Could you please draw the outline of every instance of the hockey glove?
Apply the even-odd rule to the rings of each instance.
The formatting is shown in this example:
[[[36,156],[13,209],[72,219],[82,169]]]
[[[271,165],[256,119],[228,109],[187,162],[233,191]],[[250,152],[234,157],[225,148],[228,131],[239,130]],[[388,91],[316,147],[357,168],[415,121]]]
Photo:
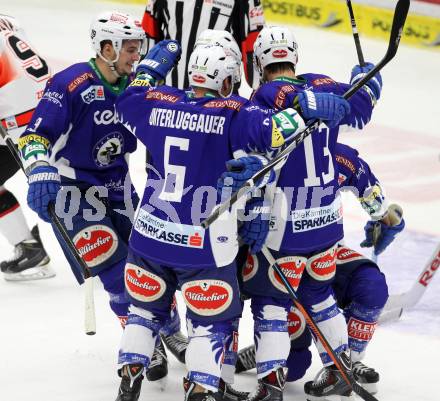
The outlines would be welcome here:
[[[397,234],[403,230],[405,226],[405,222],[402,216],[402,209],[396,205],[390,205],[388,215],[391,224],[384,223],[384,219],[377,221],[368,221],[364,228],[365,232],[365,240],[359,245],[362,247],[374,247],[374,252],[377,256],[384,251],[393,241]]]
[[[223,173],[217,182],[217,190],[220,195],[224,187],[228,187],[228,190],[233,193],[239,190],[245,183],[248,180],[264,166],[269,162],[264,156],[251,155],[253,156],[248,156],[230,160],[225,163],[228,171]],[[255,182],[255,186],[261,188],[275,179],[275,174],[273,170],[270,170],[267,174]]]
[[[145,58],[139,63],[136,69],[136,75],[143,74],[147,74],[154,78],[156,81],[164,80],[168,74],[179,61],[181,54],[181,48],[178,42],[173,40],[163,40],[155,45],[147,54]]]
[[[382,79],[381,75],[378,71],[364,86],[371,96],[372,94],[373,105],[380,98],[382,87]],[[353,67],[351,75],[350,84],[353,85],[365,76],[368,72],[374,68],[374,64],[366,62],[364,66],[357,65]]]
[[[266,240],[269,231],[270,211],[271,209],[269,205],[264,202],[264,197],[253,197],[246,203],[245,212],[246,219],[240,227],[238,232],[241,239],[245,244],[249,245],[250,254],[255,254],[260,252]]]
[[[327,125],[330,128],[336,127],[345,116],[350,113],[351,107],[347,100],[341,96],[330,93],[313,92],[307,90],[298,94],[297,98],[304,120],[316,119],[323,120]]]
[[[30,208],[37,213],[41,219],[47,222],[51,221],[48,211],[49,204],[56,201],[57,193],[61,189],[59,172],[55,167],[48,165],[46,166],[39,166],[33,169],[28,178],[29,188],[27,196],[27,202]]]

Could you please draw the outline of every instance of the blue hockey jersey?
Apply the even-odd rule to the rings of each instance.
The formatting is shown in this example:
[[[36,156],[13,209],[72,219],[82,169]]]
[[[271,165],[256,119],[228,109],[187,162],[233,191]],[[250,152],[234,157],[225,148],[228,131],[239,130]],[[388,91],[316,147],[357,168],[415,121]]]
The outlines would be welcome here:
[[[319,130],[314,132],[292,152],[278,174],[277,187],[274,191],[274,201],[269,234],[267,244],[270,248],[293,254],[309,253],[329,247],[343,237],[342,216],[342,207],[340,197],[337,192],[338,188],[338,177],[335,158],[335,148],[340,127],[330,128],[322,124]],[[350,85],[336,82],[329,77],[321,74],[304,74],[295,79],[283,78],[264,84],[255,92],[252,101],[257,105],[273,112],[292,106],[295,98],[300,91],[308,90],[318,92],[329,92],[342,95],[349,89]],[[351,112],[341,121],[340,126],[348,126],[361,129],[370,120],[373,107],[372,101],[368,93],[361,88],[350,100]]]
[[[119,98],[116,104],[119,119],[147,148],[149,154],[148,177],[140,208],[135,221],[129,245],[138,253],[151,260],[174,267],[195,268],[226,265],[232,262],[238,249],[235,212],[225,214],[206,231],[200,227],[200,222],[209,215],[220,200],[216,190],[216,182],[225,169],[225,162],[233,157],[234,152],[255,150],[265,152],[274,149],[271,114],[261,110],[245,99],[234,95],[226,99],[209,97],[195,98],[188,92],[165,86],[154,88],[131,86]]]
[[[125,89],[129,82],[129,78],[120,78],[118,85],[112,85],[106,81],[97,68],[93,58],[88,62],[75,64],[54,75],[47,85],[44,93],[25,132],[20,136],[19,147],[26,167],[42,157],[41,152],[43,147],[51,164],[58,168],[63,184],[75,185],[87,187],[93,185],[107,187],[110,199],[122,200],[124,196],[124,182],[128,173],[127,155],[136,149],[136,138],[119,124],[115,116],[114,105],[117,96]],[[131,192],[125,196],[131,197]]]

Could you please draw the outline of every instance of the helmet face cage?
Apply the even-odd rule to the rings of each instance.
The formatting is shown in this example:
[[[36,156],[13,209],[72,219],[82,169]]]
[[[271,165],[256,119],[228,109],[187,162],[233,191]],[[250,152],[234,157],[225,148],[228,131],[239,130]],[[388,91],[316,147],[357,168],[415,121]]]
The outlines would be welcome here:
[[[262,78],[264,69],[268,64],[283,63],[287,62],[296,66],[298,60],[297,45],[296,39],[290,30],[284,27],[265,27],[259,34],[254,44],[254,66]]]
[[[91,24],[90,29],[90,35],[92,43],[92,46],[96,54],[108,62],[114,63],[119,59],[119,55],[123,45],[124,40],[141,40],[140,53],[144,50],[146,39],[145,33],[142,28],[140,22],[127,14],[120,13],[115,11],[101,13]],[[107,60],[102,56],[101,49],[101,43],[106,40],[111,42],[116,54],[116,58],[113,60]]]
[[[230,32],[222,30],[218,30],[206,29],[201,33],[196,42],[194,47],[210,45],[223,47],[227,56],[229,56],[233,58],[236,65],[236,70],[234,75],[234,79],[233,83],[241,83],[241,61],[242,55],[240,50],[235,40]]]
[[[233,57],[227,55],[223,47],[209,45],[207,46],[197,46],[194,50],[190,57],[188,69],[188,75],[190,86],[199,87],[215,90],[216,92],[220,93],[225,79],[231,76],[231,83],[235,83],[236,63]],[[232,84],[231,86],[231,93],[232,91]]]

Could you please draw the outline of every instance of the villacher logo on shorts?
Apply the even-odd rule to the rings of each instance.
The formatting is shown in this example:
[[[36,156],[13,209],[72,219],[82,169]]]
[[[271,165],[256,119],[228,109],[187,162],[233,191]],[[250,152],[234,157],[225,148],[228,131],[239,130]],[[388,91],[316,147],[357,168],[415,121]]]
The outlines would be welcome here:
[[[306,326],[306,322],[304,317],[300,311],[293,306],[288,314],[288,331],[291,342],[292,341],[298,338],[302,335],[304,331]]]
[[[188,282],[182,285],[181,291],[187,307],[197,314],[203,316],[212,316],[220,314],[228,308],[232,301],[233,295],[233,289],[229,284],[221,280],[211,280],[196,280]]]
[[[131,263],[127,263],[125,269],[125,283],[127,291],[133,298],[142,302],[151,302],[160,298],[164,293],[166,289],[166,284],[164,280],[158,276],[139,267]]]
[[[336,246],[333,247],[323,252],[313,256],[309,258],[306,269],[310,276],[319,281],[325,281],[331,279],[335,275],[336,269]]]
[[[243,267],[242,273],[243,279],[244,282],[248,281],[254,277],[258,271],[259,264],[258,263],[258,259],[256,255],[252,255],[251,253],[248,253],[246,262],[244,266]]]
[[[307,259],[305,257],[293,256],[289,256],[277,259],[277,263],[293,288],[297,290],[304,270],[306,266]],[[273,268],[269,268],[268,271],[269,278],[271,282],[276,288],[284,293],[288,293],[281,279],[278,275]]]
[[[118,239],[116,234],[110,227],[102,225],[93,225],[85,228],[76,234],[73,239],[76,248],[81,256],[89,267],[94,267],[108,260],[116,251],[118,244]]]

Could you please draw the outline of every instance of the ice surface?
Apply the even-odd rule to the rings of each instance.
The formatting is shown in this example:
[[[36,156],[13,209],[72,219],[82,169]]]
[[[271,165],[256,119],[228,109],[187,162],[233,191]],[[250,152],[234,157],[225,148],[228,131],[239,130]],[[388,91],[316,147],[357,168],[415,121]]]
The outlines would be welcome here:
[[[109,310],[105,293],[98,283],[95,294],[98,332],[93,338],[83,334],[83,292],[77,285],[47,224],[41,223],[40,230],[58,276],[54,279],[24,283],[7,283],[0,279],[0,308],[2,323],[0,330],[0,400],[29,401],[102,401],[115,399],[119,381],[115,370],[118,345],[121,333],[118,323]],[[440,233],[440,142],[438,105],[440,58],[439,53],[402,46],[396,57],[383,71],[384,85],[383,95],[375,111],[373,122],[364,133],[349,133],[341,135],[341,140],[357,147],[387,188],[389,199],[403,205],[407,228],[379,261],[388,278],[391,293],[397,293],[409,289],[438,242]],[[382,376],[378,399],[385,401],[438,401],[440,397],[437,381],[440,352],[440,278],[436,277],[419,304],[413,310],[405,312],[401,320],[378,328],[365,362],[376,368]],[[19,18],[36,48],[47,56],[56,71],[76,61],[87,60],[92,54],[88,39],[88,28],[92,15],[104,9],[120,9],[142,16],[143,6],[88,1],[20,0],[0,0],[0,11]],[[299,43],[300,62],[298,72],[323,72],[338,80],[347,81],[352,66],[357,61],[352,37],[292,26]],[[171,357],[169,385],[166,392],[161,393],[151,384],[144,382],[141,400],[175,401],[182,398],[181,386],[184,367]],[[357,246],[362,238],[362,228],[366,218],[356,200],[345,196],[346,238],[349,244]],[[386,43],[363,38],[361,33],[361,41],[366,60],[378,61],[385,53]],[[247,306],[240,329],[240,347],[252,342],[252,321]],[[142,191],[143,173],[143,153],[141,148],[133,158],[132,170],[137,188]],[[27,187],[23,176],[19,173],[6,184],[24,204]],[[288,386],[286,400],[303,400],[302,381]],[[237,387],[251,390],[255,382],[254,372],[237,376]],[[305,379],[310,380],[321,366],[316,357]],[[2,258],[6,258],[11,250],[4,239],[0,246]],[[29,222],[36,222],[36,215],[25,209]]]

